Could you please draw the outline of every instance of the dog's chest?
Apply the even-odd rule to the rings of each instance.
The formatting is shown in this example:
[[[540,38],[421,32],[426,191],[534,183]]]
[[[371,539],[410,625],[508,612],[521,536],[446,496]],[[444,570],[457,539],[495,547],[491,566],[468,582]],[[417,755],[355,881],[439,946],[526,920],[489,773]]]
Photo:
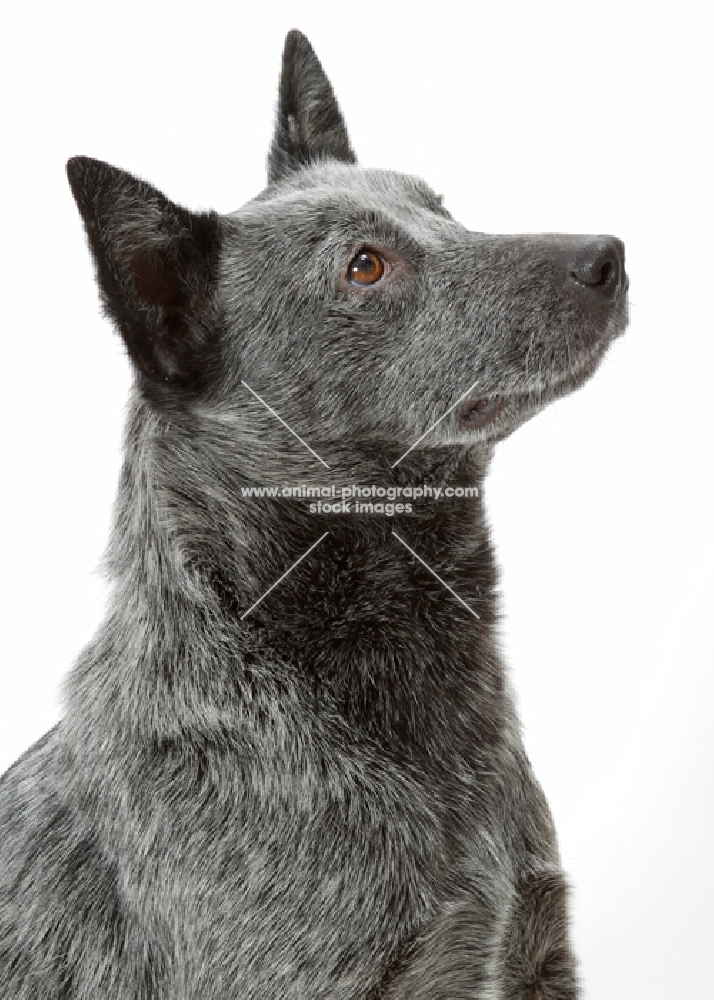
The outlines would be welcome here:
[[[375,775],[353,764],[321,774],[319,783],[304,759],[302,768],[282,776],[242,772],[230,786],[224,762],[222,785],[192,796],[183,809],[175,796],[159,796],[151,822],[142,835],[153,839],[142,855],[151,860],[142,868],[130,864],[126,888],[147,923],[162,930],[169,952],[174,954],[175,998],[218,998],[335,996],[361,998],[376,984],[397,948],[450,897],[471,887],[493,897],[499,890],[491,884],[493,842],[465,785],[440,786],[414,771],[382,766]]]

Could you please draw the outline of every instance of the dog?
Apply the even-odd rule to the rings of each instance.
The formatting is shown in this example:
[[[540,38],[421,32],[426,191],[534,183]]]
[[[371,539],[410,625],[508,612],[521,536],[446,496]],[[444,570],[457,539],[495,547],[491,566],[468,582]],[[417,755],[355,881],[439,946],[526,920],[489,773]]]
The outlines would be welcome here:
[[[623,243],[610,236],[492,236],[465,230],[424,182],[412,176],[358,166],[333,89],[307,39],[295,30],[286,39],[266,189],[232,215],[190,212],[129,173],[83,156],[68,161],[68,179],[85,227],[103,305],[123,338],[135,374],[113,528],[103,565],[113,588],[105,619],[64,682],[62,720],[7,770],[0,784],[0,996],[5,1000],[543,1000],[572,1000],[580,987],[568,929],[568,892],[549,809],[526,756],[498,643],[497,575],[481,490],[495,445],[549,403],[585,383],[628,320]],[[370,502],[346,499],[333,483],[357,484]]]

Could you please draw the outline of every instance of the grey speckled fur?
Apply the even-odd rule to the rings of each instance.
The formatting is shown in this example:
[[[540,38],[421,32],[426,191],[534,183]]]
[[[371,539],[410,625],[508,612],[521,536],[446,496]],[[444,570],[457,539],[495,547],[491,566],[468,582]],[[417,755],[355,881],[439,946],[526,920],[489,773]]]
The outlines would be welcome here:
[[[430,482],[481,486],[494,444],[547,403],[584,382],[628,319],[621,243],[605,237],[489,236],[464,230],[418,178],[357,166],[333,92],[306,38],[293,31],[287,38],[267,189],[232,216],[190,214],[132,175],[84,157],[69,161],[68,176],[86,228],[104,306],[124,338],[136,372],[106,571],[114,588],[106,618],[65,681],[63,719],[4,775],[0,784],[0,997],[9,1000],[569,1000],[578,994],[567,926],[565,886],[549,811],[525,755],[497,644],[496,574],[481,497],[419,506],[395,517],[312,515],[302,499],[243,499],[241,486],[330,481],[323,466],[244,388],[245,381],[329,463],[333,480],[389,485]],[[397,458],[473,384],[473,401],[503,397],[507,405],[482,427],[469,428],[458,406],[396,467]],[[349,283],[346,266],[365,245],[381,253],[392,271],[370,288]],[[477,614],[470,614],[393,536],[394,529]],[[326,531],[328,536],[243,620],[242,614]],[[607,269],[602,253],[621,256]]]

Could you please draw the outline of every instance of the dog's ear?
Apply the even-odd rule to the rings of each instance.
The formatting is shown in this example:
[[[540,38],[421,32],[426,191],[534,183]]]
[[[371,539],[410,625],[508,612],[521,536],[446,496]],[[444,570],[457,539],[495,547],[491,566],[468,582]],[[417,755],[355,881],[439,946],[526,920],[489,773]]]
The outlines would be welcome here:
[[[159,190],[129,174],[102,162],[84,157],[74,157],[67,162],[68,181],[84,222],[105,312],[115,321],[137,370],[152,382],[198,388],[206,383],[217,334],[215,283],[219,238],[219,220],[216,213],[195,214],[170,202]]]
[[[268,178],[270,183],[285,177],[294,169],[321,158],[330,157],[349,163],[356,162],[341,112],[330,83],[307,38],[300,31],[294,30],[287,35],[284,49],[279,91],[276,128],[268,160]]]

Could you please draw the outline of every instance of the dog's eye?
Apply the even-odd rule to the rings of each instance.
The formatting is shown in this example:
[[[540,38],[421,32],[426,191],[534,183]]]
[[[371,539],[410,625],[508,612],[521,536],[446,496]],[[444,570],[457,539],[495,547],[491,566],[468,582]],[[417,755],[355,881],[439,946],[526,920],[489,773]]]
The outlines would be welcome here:
[[[389,266],[383,258],[373,250],[363,249],[353,259],[348,266],[347,277],[350,283],[360,286],[366,286],[373,285],[388,273]]]

